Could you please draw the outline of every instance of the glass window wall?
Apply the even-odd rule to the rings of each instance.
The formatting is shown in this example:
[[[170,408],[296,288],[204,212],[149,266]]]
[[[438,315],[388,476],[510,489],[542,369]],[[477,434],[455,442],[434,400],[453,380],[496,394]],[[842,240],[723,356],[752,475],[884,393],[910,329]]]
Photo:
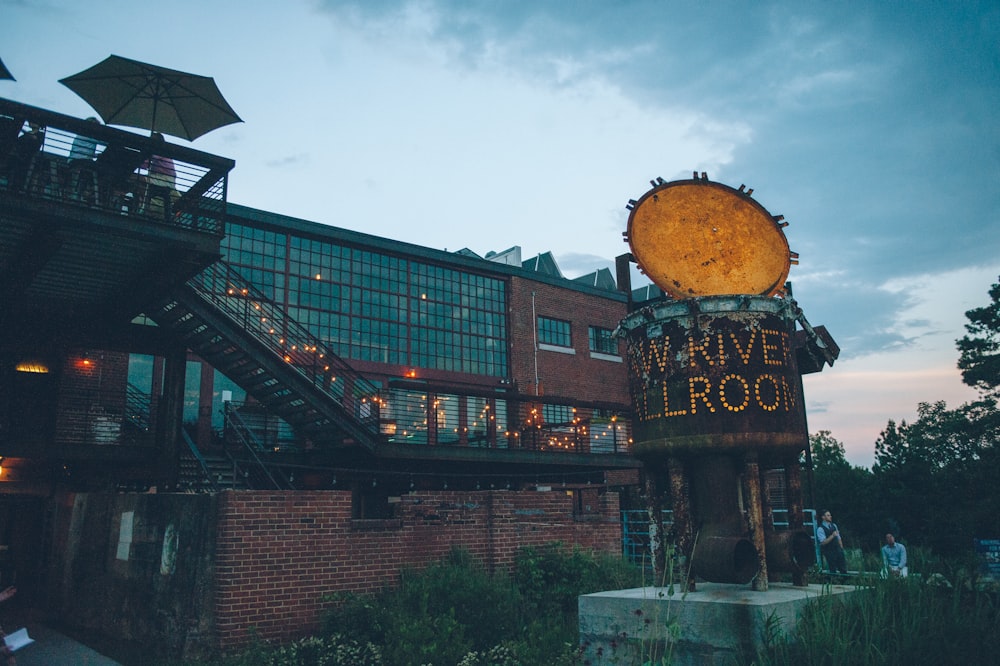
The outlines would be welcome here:
[[[342,358],[498,377],[507,377],[506,283],[502,280],[371,251],[306,238],[271,232],[231,223],[223,243],[224,258],[329,346],[331,350]]]

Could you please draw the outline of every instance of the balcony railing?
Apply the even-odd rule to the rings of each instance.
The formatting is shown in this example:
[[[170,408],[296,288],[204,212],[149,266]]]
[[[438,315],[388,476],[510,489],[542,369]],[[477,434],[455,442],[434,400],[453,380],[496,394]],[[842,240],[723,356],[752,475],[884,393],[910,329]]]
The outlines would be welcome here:
[[[0,192],[124,215],[152,223],[172,225],[219,236],[223,235],[228,172],[234,167],[234,161],[149,137],[0,98]]]

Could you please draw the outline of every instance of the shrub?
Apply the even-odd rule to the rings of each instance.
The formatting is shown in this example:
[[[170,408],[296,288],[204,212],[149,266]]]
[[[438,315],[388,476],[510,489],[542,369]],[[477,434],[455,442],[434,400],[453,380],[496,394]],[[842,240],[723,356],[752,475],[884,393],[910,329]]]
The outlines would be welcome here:
[[[527,606],[541,613],[554,613],[575,618],[577,610],[577,599],[579,595],[604,590],[642,586],[642,571],[619,556],[595,554],[575,548],[569,553],[561,543],[552,543],[539,548],[526,547],[519,551],[515,559],[514,580]]]
[[[383,662],[380,649],[370,643],[362,645],[336,634],[328,637],[308,637],[278,648],[269,653],[265,662],[266,666],[382,666]]]

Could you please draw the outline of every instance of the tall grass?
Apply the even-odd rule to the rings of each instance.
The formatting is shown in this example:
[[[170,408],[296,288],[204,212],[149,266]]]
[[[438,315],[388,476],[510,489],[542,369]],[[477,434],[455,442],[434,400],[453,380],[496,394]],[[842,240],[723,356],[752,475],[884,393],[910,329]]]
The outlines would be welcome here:
[[[951,584],[944,576],[912,577],[906,579],[872,580],[852,594],[823,596],[807,604],[794,635],[784,639],[771,638],[769,648],[755,660],[760,665],[803,663],[834,666],[940,664],[986,664],[1000,661],[995,640],[1000,634],[1000,606],[997,593],[977,590],[970,579]]]

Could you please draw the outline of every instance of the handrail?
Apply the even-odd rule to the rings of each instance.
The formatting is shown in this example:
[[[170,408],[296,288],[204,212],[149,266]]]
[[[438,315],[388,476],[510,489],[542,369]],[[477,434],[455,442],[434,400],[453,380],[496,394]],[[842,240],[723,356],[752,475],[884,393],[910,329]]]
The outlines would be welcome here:
[[[237,410],[232,408],[231,403],[227,402],[224,404],[225,424],[225,433],[234,435],[237,441],[242,445],[242,449],[248,453],[254,466],[247,470],[248,474],[255,470],[269,482],[274,489],[288,489],[292,486],[284,477],[281,482],[272,475],[268,465],[265,464],[258,454],[264,447],[248,425],[242,419]],[[227,448],[227,453],[235,466],[236,472],[240,472],[240,461],[230,455]]]
[[[125,422],[145,432],[149,429],[150,404],[151,402],[147,394],[130,382],[126,385],[126,399]]]
[[[235,166],[235,161],[176,144],[157,142],[150,137],[9,100],[0,97],[0,162],[8,177],[0,182],[0,190],[75,206],[102,210],[155,223],[185,228],[219,237],[223,236],[228,174]],[[172,178],[164,180],[148,172],[153,157],[169,161],[175,170]],[[22,137],[26,122],[35,125],[39,132],[29,137]],[[39,141],[22,141],[38,137]]]
[[[303,326],[288,315],[280,305],[276,304],[223,260],[219,260],[188,281],[188,285],[199,295],[229,317],[313,386],[348,412],[373,439],[379,435],[379,410],[382,400],[379,387],[356,371]]]
[[[205,459],[195,443],[185,429],[181,428],[180,431],[182,438],[186,443],[190,451],[198,463],[205,478],[208,482],[209,487],[213,491],[218,491],[219,487],[217,482],[210,469]]]

